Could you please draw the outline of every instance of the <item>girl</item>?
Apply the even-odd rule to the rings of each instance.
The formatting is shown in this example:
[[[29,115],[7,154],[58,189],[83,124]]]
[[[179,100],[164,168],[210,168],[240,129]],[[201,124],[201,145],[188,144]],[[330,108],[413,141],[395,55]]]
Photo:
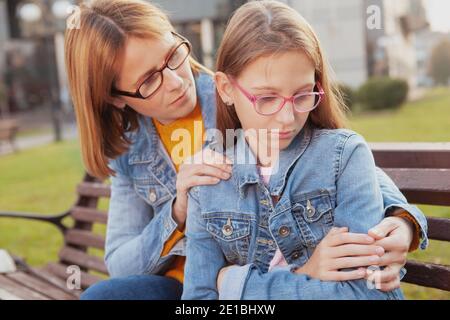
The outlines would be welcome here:
[[[403,298],[401,289],[371,290],[366,281],[367,269],[355,267],[383,266],[383,249],[375,244],[372,248],[372,253],[363,257],[352,257],[359,247],[348,240],[344,232],[365,233],[383,219],[383,199],[378,185],[376,167],[370,150],[363,138],[350,130],[345,130],[342,101],[335,88],[318,40],[310,26],[296,11],[277,1],[254,1],[243,5],[231,19],[218,52],[216,83],[218,94],[218,139],[209,148],[226,148],[225,154],[234,162],[232,178],[216,185],[191,188],[187,218],[187,257],[183,299],[397,299]],[[230,141],[227,131],[241,129]],[[407,211],[419,213],[416,207],[406,206]],[[221,271],[228,264],[233,265]]]
[[[187,211],[187,192],[191,186],[215,184],[221,179],[229,179],[231,166],[213,160],[218,157],[207,151],[199,153],[196,157],[204,161],[189,165],[181,162],[202,148],[202,134],[195,134],[196,124],[200,124],[200,131],[215,128],[216,119],[215,88],[211,73],[190,57],[190,43],[175,31],[164,13],[148,2],[135,0],[94,0],[82,5],[78,13],[79,28],[68,29],[66,33],[65,52],[67,72],[79,130],[81,149],[86,170],[101,179],[110,178],[112,193],[109,207],[105,254],[105,261],[112,279],[94,285],[83,294],[82,299],[180,299],[182,288],[185,250],[183,234]],[[403,217],[387,217],[378,227],[381,233],[378,237],[384,241],[379,245],[392,253],[383,261],[393,269],[382,272],[382,281],[391,286],[398,286],[397,278],[412,239],[426,231],[426,224],[416,229]],[[378,178],[386,206],[406,204],[400,193],[386,175],[380,172]],[[170,139],[179,127],[189,131],[192,138],[185,154],[178,154],[177,141]],[[368,256],[372,248],[349,232],[348,237],[363,246],[352,255]],[[422,215],[417,220],[425,219]]]

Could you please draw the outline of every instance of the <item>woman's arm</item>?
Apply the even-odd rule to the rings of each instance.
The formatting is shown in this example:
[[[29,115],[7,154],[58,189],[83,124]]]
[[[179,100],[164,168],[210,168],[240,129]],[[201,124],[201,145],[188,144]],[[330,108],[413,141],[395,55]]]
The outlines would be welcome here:
[[[226,260],[218,243],[206,229],[206,225],[205,221],[201,216],[201,212],[197,197],[198,188],[192,188],[189,194],[187,219],[186,224],[186,236],[187,240],[186,251],[186,260],[184,272],[184,279],[182,300],[213,299],[218,299],[218,294],[216,284],[218,274],[220,269],[226,265]]]
[[[162,206],[159,212],[155,213],[152,207],[143,200],[135,191],[131,180],[126,176],[116,172],[116,176],[111,178],[111,197],[109,207],[106,237],[105,262],[111,277],[156,273],[171,261],[168,256],[161,257],[162,247],[178,227],[172,216],[172,200]]]

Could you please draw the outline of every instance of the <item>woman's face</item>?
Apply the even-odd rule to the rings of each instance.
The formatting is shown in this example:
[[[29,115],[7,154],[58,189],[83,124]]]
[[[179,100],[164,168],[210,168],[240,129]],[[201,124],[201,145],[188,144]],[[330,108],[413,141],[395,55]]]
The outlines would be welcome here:
[[[120,108],[124,107],[126,104],[140,114],[154,118],[164,124],[167,124],[184,117],[193,111],[197,102],[195,83],[193,74],[190,67],[189,59],[186,59],[182,65],[176,70],[171,70],[167,67],[162,71],[163,75],[163,81],[161,86],[152,96],[147,99],[142,99],[120,95],[115,96],[113,104]],[[120,70],[115,84],[115,88],[122,91],[135,92],[139,86],[148,76],[152,71],[160,69],[173,49],[181,42],[169,32],[164,38],[158,39],[142,39],[131,37],[127,41]]]
[[[300,93],[313,92],[315,85],[315,67],[309,58],[302,51],[289,51],[278,54],[258,58],[245,67],[235,81],[243,88],[252,95],[261,96],[277,94],[284,97],[290,97]],[[256,139],[260,147],[266,145],[270,152],[286,149],[305,124],[309,116],[309,112],[302,113],[295,110],[291,102],[286,102],[284,106],[279,112],[268,116],[259,114],[255,109],[252,103],[225,74],[217,74],[216,79],[217,87],[223,100],[233,103],[238,117],[245,132],[250,132],[250,136],[257,133]],[[267,129],[267,135],[265,131],[260,129]],[[250,147],[253,144],[249,142]]]

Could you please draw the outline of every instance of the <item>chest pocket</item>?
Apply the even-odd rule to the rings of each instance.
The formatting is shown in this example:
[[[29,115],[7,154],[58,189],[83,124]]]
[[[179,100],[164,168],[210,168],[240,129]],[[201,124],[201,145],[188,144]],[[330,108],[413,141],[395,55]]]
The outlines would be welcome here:
[[[251,229],[252,227],[250,219],[237,218],[230,215],[229,216],[211,217],[206,218],[206,229],[214,238],[219,244],[228,262],[230,263],[242,265],[246,263],[248,257]]]
[[[292,213],[297,223],[300,230],[302,240],[305,247],[315,248],[331,229],[333,225],[333,212],[330,194],[325,190],[321,190],[305,194],[301,194],[295,195],[292,199]]]
[[[158,182],[151,179],[134,179],[134,186],[135,190],[140,197],[153,207],[156,207],[162,204],[171,199],[171,196],[167,189]]]

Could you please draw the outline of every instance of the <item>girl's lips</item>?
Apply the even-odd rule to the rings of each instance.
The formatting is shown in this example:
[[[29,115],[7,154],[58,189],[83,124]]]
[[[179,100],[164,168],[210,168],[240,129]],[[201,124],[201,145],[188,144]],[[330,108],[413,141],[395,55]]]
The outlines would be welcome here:
[[[289,130],[291,131],[273,131],[273,134],[277,134],[280,139],[287,139],[292,137],[294,133],[294,130]]]

